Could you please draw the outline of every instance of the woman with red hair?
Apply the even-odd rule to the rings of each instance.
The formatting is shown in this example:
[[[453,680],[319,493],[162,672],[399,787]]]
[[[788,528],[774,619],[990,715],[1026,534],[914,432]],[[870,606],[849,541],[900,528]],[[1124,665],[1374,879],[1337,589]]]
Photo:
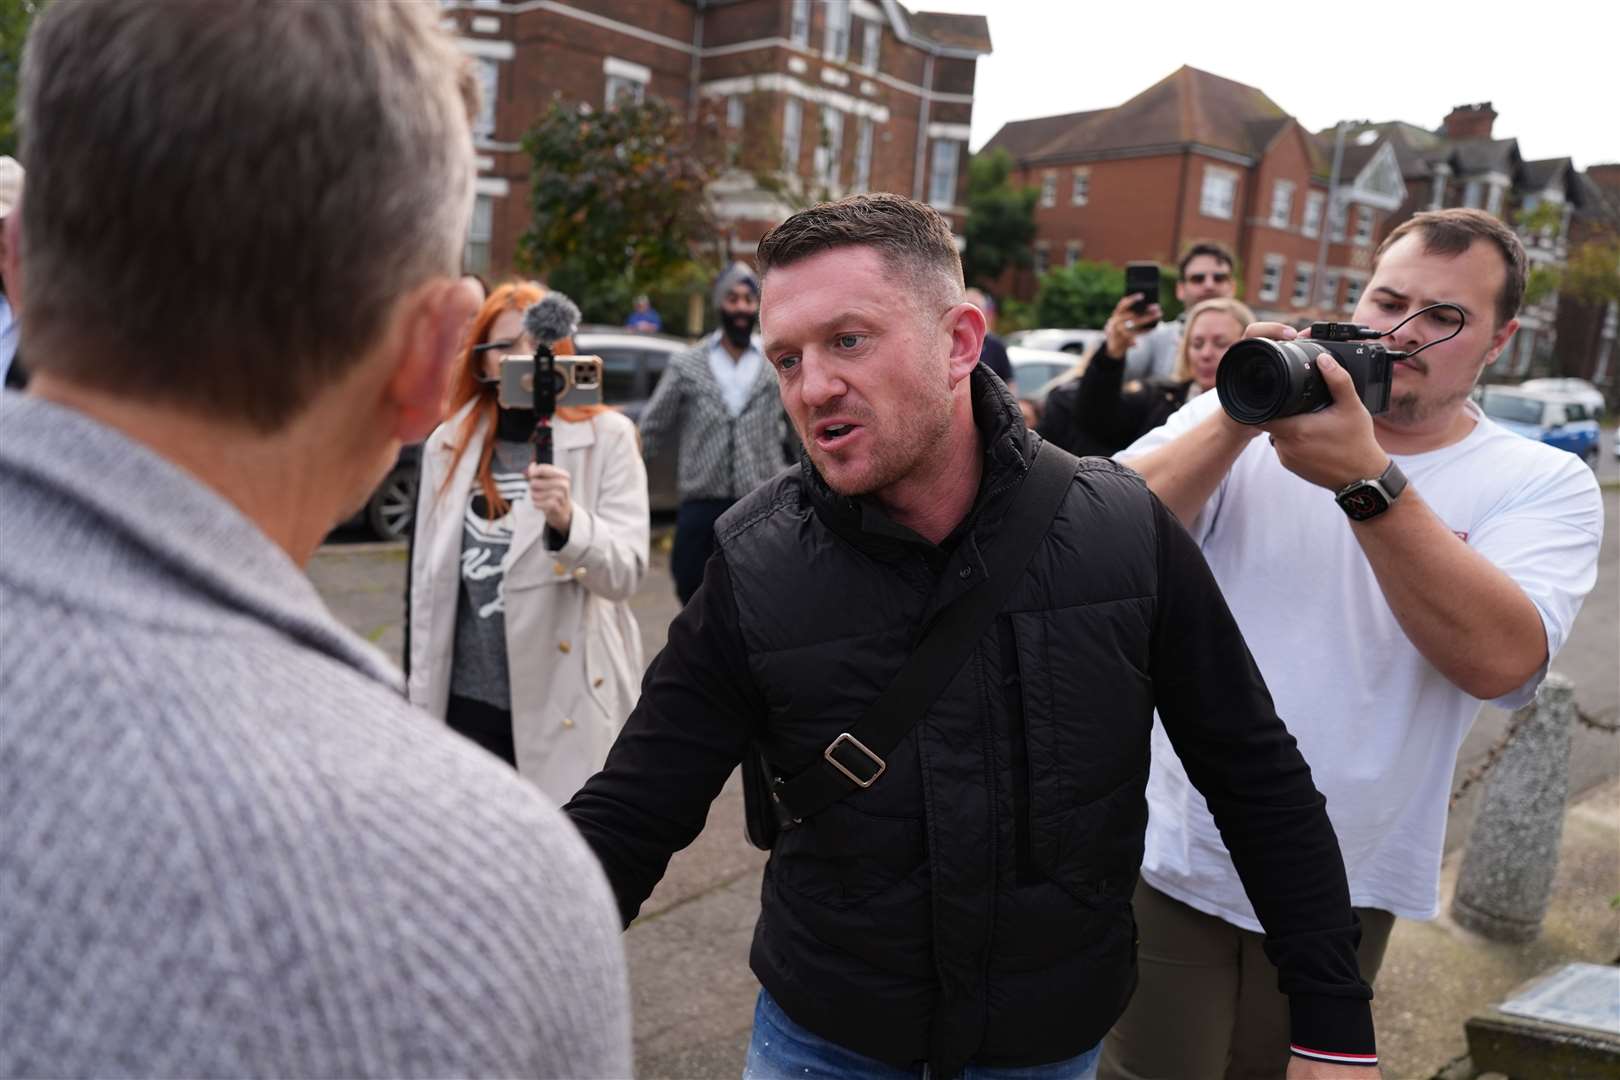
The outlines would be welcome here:
[[[496,398],[501,358],[534,351],[523,329],[523,312],[545,294],[536,283],[509,283],[496,288],[479,311],[454,370],[446,419],[424,444],[407,595],[407,668],[410,699],[508,762],[560,804],[601,766],[615,735],[635,703],[643,665],[640,635],[628,602],[646,571],[649,542],[648,490],[633,423],[604,405],[559,406],[553,423],[554,465],[532,464],[533,410],[503,409]],[[573,353],[571,341],[553,346],[559,356]]]

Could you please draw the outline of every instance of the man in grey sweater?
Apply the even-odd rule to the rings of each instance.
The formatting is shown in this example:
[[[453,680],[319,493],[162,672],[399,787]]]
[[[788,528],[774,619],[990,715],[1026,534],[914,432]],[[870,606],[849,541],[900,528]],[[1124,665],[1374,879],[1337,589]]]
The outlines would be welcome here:
[[[405,704],[396,669],[332,618],[300,570],[329,528],[362,500],[399,448],[435,424],[449,363],[477,298],[456,278],[474,182],[463,64],[431,5],[182,1],[166,5],[55,3],[41,13],[28,42],[21,87],[24,162],[34,182],[7,223],[5,281],[20,310],[35,380],[0,404],[0,1076],[627,1076],[631,1070],[626,976],[615,907],[596,861],[557,811],[506,767]]]

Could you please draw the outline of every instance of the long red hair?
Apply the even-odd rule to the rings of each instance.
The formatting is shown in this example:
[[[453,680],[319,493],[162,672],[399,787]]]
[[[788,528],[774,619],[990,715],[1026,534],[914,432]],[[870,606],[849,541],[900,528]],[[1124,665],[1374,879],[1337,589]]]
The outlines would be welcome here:
[[[484,354],[474,352],[475,346],[488,343],[493,325],[506,311],[522,312],[542,298],[547,291],[536,282],[520,281],[501,284],[489,295],[471,325],[452,374],[445,412],[450,416],[469,402],[475,402],[454,438],[454,453],[445,483],[446,488],[472,439],[481,431],[485,434],[475,475],[488,507],[491,520],[504,516],[509,506],[498,490],[492,472],[499,388],[481,381]],[[556,418],[573,422],[586,421],[608,409],[606,405],[558,406]],[[552,346],[555,355],[573,355],[575,350],[571,339],[563,339]]]

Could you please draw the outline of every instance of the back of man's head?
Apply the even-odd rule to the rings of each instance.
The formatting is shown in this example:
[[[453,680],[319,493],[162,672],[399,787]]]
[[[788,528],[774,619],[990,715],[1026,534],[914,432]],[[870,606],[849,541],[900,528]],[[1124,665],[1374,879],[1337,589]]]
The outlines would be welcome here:
[[[963,301],[962,264],[949,223],[930,206],[889,192],[853,196],[800,211],[770,230],[758,245],[758,261],[762,281],[774,267],[785,266],[828,250],[845,247],[871,247],[880,252],[889,268],[906,279],[918,296],[929,298],[943,309]]]
[[[1488,244],[1504,264],[1504,278],[1495,303],[1495,327],[1499,329],[1516,317],[1523,300],[1527,279],[1527,257],[1522,243],[1513,229],[1494,216],[1478,209],[1464,208],[1449,208],[1418,213],[1392,230],[1376,251],[1373,262],[1375,272],[1384,255],[1400,240],[1415,233],[1420,237],[1424,254],[1447,258],[1459,257],[1477,242]]]
[[[463,59],[437,24],[437,7],[420,3],[284,3],[277,0],[172,0],[163,4],[74,1],[50,4],[35,22],[24,56],[19,113],[29,188],[22,209],[22,260],[31,368],[79,385],[275,432],[362,359],[377,342],[396,301],[430,278],[455,275],[470,209],[474,171],[467,113],[473,92]]]

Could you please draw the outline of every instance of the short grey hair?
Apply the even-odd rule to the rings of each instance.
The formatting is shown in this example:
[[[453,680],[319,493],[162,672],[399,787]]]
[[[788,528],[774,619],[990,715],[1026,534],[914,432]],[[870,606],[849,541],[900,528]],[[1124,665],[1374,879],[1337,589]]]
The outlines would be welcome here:
[[[285,3],[274,0],[173,0],[163,3],[77,0],[50,4],[35,22],[24,53],[19,104],[22,156],[31,180],[22,213],[30,367],[99,388],[242,421],[261,431],[278,430],[373,348],[396,304],[406,293],[436,276],[456,276],[472,205],[474,169],[469,116],[477,97],[467,60],[438,25],[438,8],[425,2]]]

